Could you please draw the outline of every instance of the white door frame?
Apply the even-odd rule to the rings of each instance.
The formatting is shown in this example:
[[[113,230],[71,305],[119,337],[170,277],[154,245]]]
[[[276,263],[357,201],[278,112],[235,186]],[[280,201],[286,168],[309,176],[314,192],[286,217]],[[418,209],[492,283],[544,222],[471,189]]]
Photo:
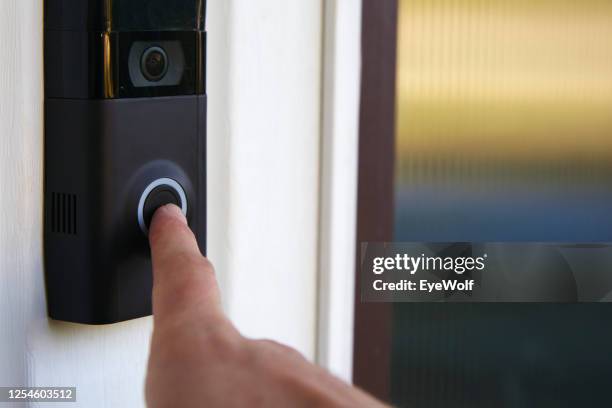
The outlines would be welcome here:
[[[350,383],[352,379],[353,353],[353,331],[355,288],[355,260],[356,238],[359,130],[359,109],[361,74],[361,18],[362,0],[329,0],[325,2],[324,30],[322,144],[321,207],[319,245],[319,313],[317,362]]]

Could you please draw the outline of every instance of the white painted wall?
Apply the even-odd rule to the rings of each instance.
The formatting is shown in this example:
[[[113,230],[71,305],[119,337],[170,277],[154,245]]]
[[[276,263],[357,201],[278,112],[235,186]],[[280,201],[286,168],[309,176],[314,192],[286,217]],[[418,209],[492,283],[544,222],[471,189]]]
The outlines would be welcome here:
[[[322,2],[274,0],[209,0],[209,218],[209,255],[217,267],[228,313],[246,335],[273,338],[295,346],[311,359],[315,357],[317,334],[317,278],[322,29]],[[42,77],[42,0],[4,0],[0,1],[0,229],[0,385],[77,386],[78,403],[69,407],[137,407],[143,405],[142,389],[152,319],[148,318],[105,327],[89,327],[48,321],[45,311],[42,251],[43,132],[42,127],[43,88]]]
[[[42,58],[40,42],[42,38],[40,23],[42,16],[40,2],[32,1],[3,1],[0,5],[0,53],[2,60],[0,71],[0,198],[0,285],[0,383],[8,385],[25,385],[28,381],[27,333],[31,323],[39,315],[44,304],[42,280],[42,210],[41,205],[42,193]]]

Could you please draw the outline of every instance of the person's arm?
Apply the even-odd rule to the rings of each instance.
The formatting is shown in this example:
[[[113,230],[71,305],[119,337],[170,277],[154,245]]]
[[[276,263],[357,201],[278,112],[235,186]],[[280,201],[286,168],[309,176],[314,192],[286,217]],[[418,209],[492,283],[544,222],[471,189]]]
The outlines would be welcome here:
[[[323,369],[309,362],[293,349],[271,341],[249,340],[241,335],[222,312],[220,295],[213,267],[201,254],[194,236],[177,206],[168,205],[159,209],[154,216],[149,235],[152,253],[154,277],[153,300],[154,326],[146,383],[146,400],[149,407],[217,407],[268,406],[279,407],[320,406],[375,407],[383,405],[365,393],[339,380]]]

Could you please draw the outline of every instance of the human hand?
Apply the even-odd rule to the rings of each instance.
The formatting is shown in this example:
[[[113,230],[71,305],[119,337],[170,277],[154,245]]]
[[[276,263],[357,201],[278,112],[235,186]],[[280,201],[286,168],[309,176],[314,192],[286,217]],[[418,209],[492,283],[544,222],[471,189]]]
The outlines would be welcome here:
[[[152,221],[149,236],[152,254],[154,277],[153,300],[154,325],[146,384],[146,399],[148,406],[154,408],[177,407],[225,407],[260,406],[285,407],[316,406],[377,407],[383,405],[365,393],[339,380],[322,368],[310,363],[293,349],[271,341],[247,339],[238,332],[222,311],[219,291],[213,267],[201,254],[194,236],[177,206],[167,205],[157,210]]]

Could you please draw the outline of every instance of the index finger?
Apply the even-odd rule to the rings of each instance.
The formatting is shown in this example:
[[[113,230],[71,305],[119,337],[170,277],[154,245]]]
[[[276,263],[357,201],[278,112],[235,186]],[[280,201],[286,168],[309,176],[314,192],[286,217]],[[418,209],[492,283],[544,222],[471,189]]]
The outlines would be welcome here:
[[[187,320],[200,323],[210,323],[223,318],[220,302],[220,295],[213,267],[210,263],[201,253],[194,235],[188,226],[185,218],[178,207],[170,204],[160,207],[155,213],[152,220],[149,235],[153,267],[154,282],[153,287],[153,312],[156,325],[165,322],[181,322]]]

